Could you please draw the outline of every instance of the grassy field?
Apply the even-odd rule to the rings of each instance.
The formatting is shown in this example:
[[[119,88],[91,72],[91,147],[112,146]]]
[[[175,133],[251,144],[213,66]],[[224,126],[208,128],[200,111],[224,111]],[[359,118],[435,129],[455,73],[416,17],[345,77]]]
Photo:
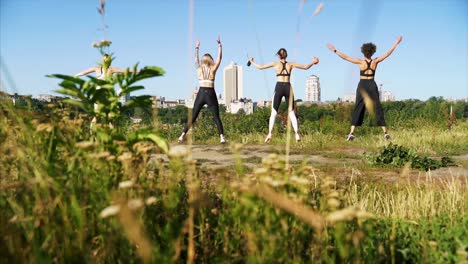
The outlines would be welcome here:
[[[132,135],[101,125],[97,131],[90,134],[88,117],[77,115],[71,118],[67,109],[53,108],[47,118],[37,118],[26,111],[20,113],[8,104],[2,104],[0,119],[0,239],[0,260],[15,263],[171,263],[312,263],[468,263],[468,187],[467,182],[468,122],[462,120],[451,130],[425,125],[392,130],[393,142],[412,149],[417,153],[438,159],[447,155],[451,155],[459,166],[426,172],[408,167],[380,166],[369,164],[362,153],[375,153],[387,144],[377,129],[364,131],[354,142],[346,143],[342,135],[314,132],[309,134],[305,131],[301,143],[287,142],[284,134],[278,134],[267,148],[262,143],[264,134],[229,135],[229,145],[218,148],[216,136],[194,141],[205,146],[173,145],[167,150],[155,137]],[[229,155],[230,160],[220,166],[205,166],[215,158],[205,155],[213,146],[218,156]]]

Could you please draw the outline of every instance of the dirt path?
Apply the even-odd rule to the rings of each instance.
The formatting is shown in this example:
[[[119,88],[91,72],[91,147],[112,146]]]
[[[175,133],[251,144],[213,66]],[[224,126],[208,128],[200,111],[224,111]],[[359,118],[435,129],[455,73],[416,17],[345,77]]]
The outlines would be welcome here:
[[[362,154],[366,151],[363,149],[354,149],[344,148],[331,151],[324,151],[313,154],[303,154],[298,150],[292,150],[289,156],[289,163],[293,165],[298,165],[304,163],[319,169],[325,173],[344,178],[354,175],[372,175],[376,179],[384,179],[391,182],[397,181],[403,177],[401,169],[394,169],[370,168],[366,166],[366,162],[362,158]],[[263,158],[271,154],[276,154],[281,157],[286,155],[283,147],[271,145],[251,145],[243,146],[237,151],[232,150],[230,146],[226,145],[193,145],[191,148],[192,158],[196,160],[201,168],[211,169],[226,168],[232,168],[235,164],[236,160],[241,159],[243,165],[250,168],[260,167]],[[442,168],[428,173],[415,170],[409,172],[409,177],[418,179],[430,176],[437,178],[453,177],[468,181],[468,169],[466,165],[468,162],[468,154],[453,157],[456,162],[461,165],[457,167]],[[158,158],[168,161],[167,155],[158,155]],[[188,148],[184,145],[176,147]]]
[[[257,167],[261,162],[262,158],[274,153],[280,156],[285,156],[285,150],[279,146],[261,145],[257,145],[243,146],[240,150],[236,151],[231,150],[229,146],[222,146],[218,145],[214,146],[198,145],[192,145],[192,157],[197,160],[198,160],[201,166],[214,167],[229,167],[234,165],[236,159],[241,159],[243,164],[248,167]],[[340,159],[327,157],[322,155],[316,155],[300,154],[295,151],[291,151],[289,158],[289,162],[292,164],[300,164],[304,162],[309,165],[328,164],[339,165],[347,163],[355,163],[361,161],[356,159],[344,158]]]

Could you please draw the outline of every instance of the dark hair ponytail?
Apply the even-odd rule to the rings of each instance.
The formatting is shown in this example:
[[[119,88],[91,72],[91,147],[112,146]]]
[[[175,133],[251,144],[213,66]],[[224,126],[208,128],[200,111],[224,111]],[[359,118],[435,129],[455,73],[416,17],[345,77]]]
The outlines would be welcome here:
[[[277,55],[281,58],[279,59],[286,59],[288,54],[287,53],[286,49],[284,48],[280,48],[276,54]]]

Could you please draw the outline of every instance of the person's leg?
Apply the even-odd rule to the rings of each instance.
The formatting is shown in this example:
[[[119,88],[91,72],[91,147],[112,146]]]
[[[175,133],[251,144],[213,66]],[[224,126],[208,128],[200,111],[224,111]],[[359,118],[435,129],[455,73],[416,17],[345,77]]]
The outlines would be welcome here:
[[[354,134],[356,126],[358,126],[362,125],[363,120],[365,112],[365,106],[364,99],[361,93],[362,93],[362,89],[358,88],[356,92],[356,99],[355,106],[353,111],[352,116],[350,131],[349,135],[347,137],[347,141],[352,141],[354,138]]]
[[[370,90],[371,92],[369,93],[372,100],[374,104],[375,113],[376,121],[377,125],[381,127],[384,133],[384,137],[386,140],[390,140],[390,136],[387,129],[385,120],[384,116],[384,112],[382,107],[378,90],[377,84],[374,82],[371,89]]]
[[[285,97],[287,105],[288,113],[289,118],[291,122],[291,124],[295,133],[295,135],[296,141],[300,141],[300,137],[298,133],[298,124],[296,116],[294,111],[295,105],[293,91],[289,83],[289,91],[287,92]]]
[[[214,121],[217,127],[218,132],[220,137],[220,141],[221,143],[225,143],[226,141],[224,137],[224,132],[222,123],[220,118],[219,109],[219,105],[214,88],[212,92],[211,90],[210,93],[207,98],[207,101],[208,109],[212,112]]]
[[[279,91],[279,83],[277,83],[275,89],[275,91],[272,102],[272,106],[271,113],[269,121],[269,131],[265,141],[267,143],[271,141],[272,133],[276,119],[277,114],[279,107],[281,103],[282,95]]]
[[[194,106],[192,110],[192,116],[191,120],[187,120],[187,122],[185,125],[183,132],[179,138],[179,142],[183,141],[187,132],[196,120],[199,114],[199,113],[205,104],[204,93],[204,91],[200,88],[194,103]]]

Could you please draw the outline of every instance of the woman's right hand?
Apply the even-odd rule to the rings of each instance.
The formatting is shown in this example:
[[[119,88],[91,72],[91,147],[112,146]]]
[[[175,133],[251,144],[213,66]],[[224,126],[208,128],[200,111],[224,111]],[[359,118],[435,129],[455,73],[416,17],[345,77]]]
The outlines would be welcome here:
[[[249,59],[250,63],[254,63],[254,58],[252,57]]]
[[[200,46],[200,41],[201,40],[197,39],[196,46],[196,48],[199,48]]]
[[[319,63],[319,59],[316,57],[314,57],[313,60],[312,64],[313,63],[314,64],[318,64]]]
[[[336,49],[337,48],[333,47],[335,46],[329,43],[327,45],[328,49],[334,52]]]

